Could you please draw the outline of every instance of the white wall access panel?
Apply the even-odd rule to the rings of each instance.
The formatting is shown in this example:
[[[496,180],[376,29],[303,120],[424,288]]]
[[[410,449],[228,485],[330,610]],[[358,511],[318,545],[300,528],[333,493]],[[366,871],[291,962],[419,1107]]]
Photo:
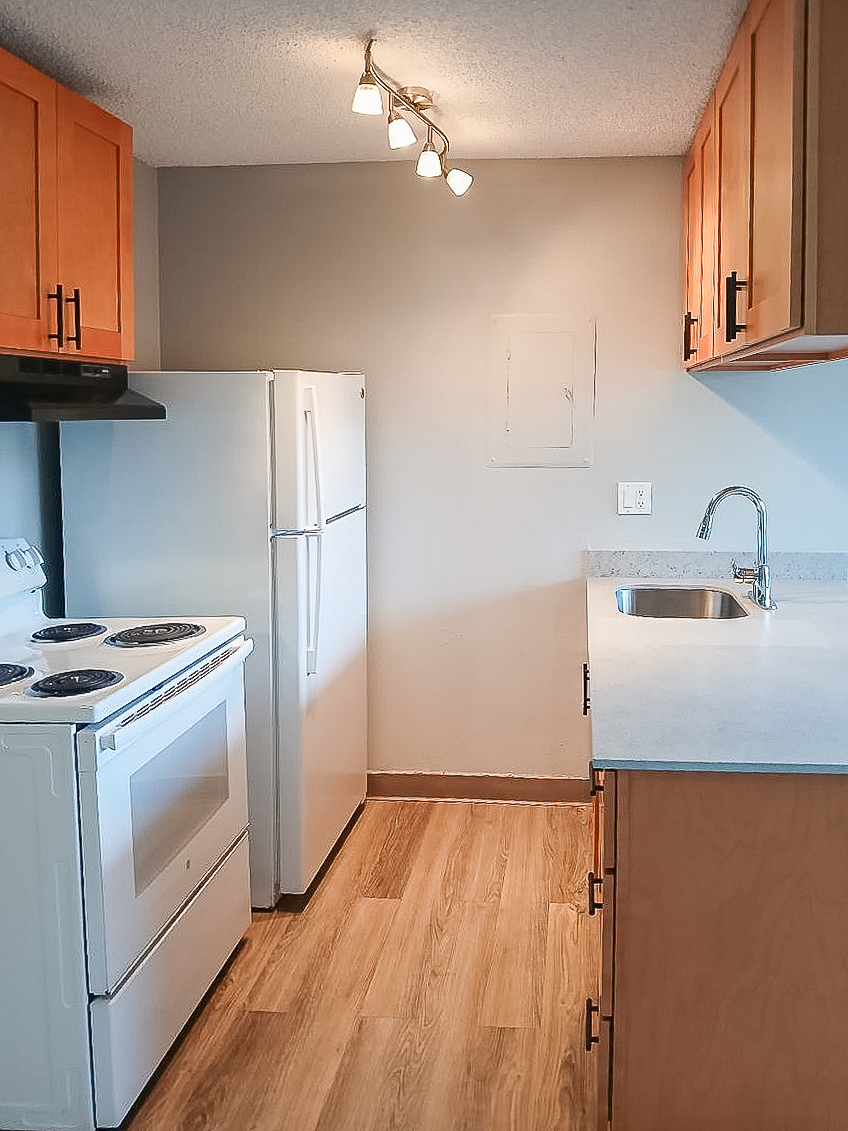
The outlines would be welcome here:
[[[586,467],[591,466],[595,387],[595,321],[590,318],[575,318],[557,314],[515,314],[490,316],[488,372],[489,400],[489,439],[488,461],[491,466],[540,467]]]

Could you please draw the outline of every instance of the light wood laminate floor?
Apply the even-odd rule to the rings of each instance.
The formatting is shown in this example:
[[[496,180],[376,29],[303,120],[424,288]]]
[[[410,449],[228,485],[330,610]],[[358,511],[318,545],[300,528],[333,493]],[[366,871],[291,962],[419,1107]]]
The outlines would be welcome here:
[[[598,920],[586,914],[586,877],[591,864],[592,815],[590,806],[370,800],[304,910],[258,911],[239,951],[126,1123],[127,1131],[539,1131],[585,1131],[594,1126],[595,1067],[581,1040],[585,1000],[594,991],[599,947]]]

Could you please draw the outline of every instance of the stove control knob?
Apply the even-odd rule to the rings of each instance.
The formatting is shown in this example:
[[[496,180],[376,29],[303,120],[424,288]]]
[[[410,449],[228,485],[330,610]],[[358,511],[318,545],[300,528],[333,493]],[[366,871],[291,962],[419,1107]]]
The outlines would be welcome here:
[[[43,564],[44,559],[39,550],[34,546],[31,545],[21,552],[25,562],[30,568],[36,569]]]

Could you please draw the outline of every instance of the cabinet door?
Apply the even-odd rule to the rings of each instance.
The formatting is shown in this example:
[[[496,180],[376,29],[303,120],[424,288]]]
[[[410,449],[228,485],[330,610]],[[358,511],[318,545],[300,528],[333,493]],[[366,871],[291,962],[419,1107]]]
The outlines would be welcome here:
[[[0,348],[43,352],[51,347],[48,337],[50,321],[55,327],[55,307],[51,315],[48,294],[56,290],[56,216],[55,193],[56,157],[56,83],[0,49],[0,166],[3,186],[0,192]]]
[[[712,357],[714,348],[716,224],[715,101],[711,98],[684,165],[684,190],[686,257],[686,311],[684,317],[684,364],[692,365]]]
[[[594,842],[593,869],[589,876],[589,914],[601,916],[601,951],[596,983],[591,997],[586,1001],[586,1050],[595,1054],[597,1083],[596,1131],[606,1131],[610,1115],[612,1053],[613,973],[615,849],[615,773],[596,770],[591,766],[590,771],[594,804]]]
[[[617,773],[613,1131],[824,1131],[845,1126],[848,1096],[844,1057],[848,1041],[848,963],[844,947],[848,928],[848,775],[782,774],[627,771]]]
[[[735,280],[740,284],[748,281],[748,231],[750,156],[750,102],[748,90],[747,28],[744,22],[731,48],[717,85],[715,123],[716,135],[718,277],[715,297],[716,325],[715,355],[720,356],[745,344],[747,340],[745,329],[735,331],[727,319],[727,295]],[[744,288],[740,290],[733,305],[736,325],[745,325],[747,306]]]
[[[615,892],[616,872],[616,773],[607,771],[604,775],[604,788],[602,809],[604,816],[601,844],[601,861],[603,880],[603,896],[601,946],[601,960],[599,976],[600,1000],[598,1058],[597,1125],[600,1131],[605,1131],[611,1118],[614,994]]]
[[[801,326],[802,320],[804,137],[803,108],[803,10],[798,0],[754,0],[748,15],[751,118],[750,270],[746,340],[751,343]]]
[[[684,242],[685,264],[684,295],[683,354],[684,365],[692,365],[698,361],[697,342],[699,327],[701,259],[700,169],[694,144],[684,163],[683,179],[684,193]]]
[[[66,335],[80,339],[67,341],[66,352],[103,359],[130,359],[133,355],[132,200],[132,134],[129,127],[80,96],[60,86],[58,101],[58,271],[64,290]]]

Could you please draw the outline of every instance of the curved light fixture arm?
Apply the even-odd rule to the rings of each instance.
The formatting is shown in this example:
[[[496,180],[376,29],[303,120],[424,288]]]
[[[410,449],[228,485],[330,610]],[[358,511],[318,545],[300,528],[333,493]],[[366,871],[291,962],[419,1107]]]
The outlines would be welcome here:
[[[449,139],[436,123],[417,107],[414,102],[403,93],[401,88],[372,61],[372,47],[375,41],[372,37],[368,42],[365,51],[365,69],[372,75],[379,86],[405,110],[413,114],[438,136],[444,146],[441,155],[443,162],[447,158],[450,146]]]

